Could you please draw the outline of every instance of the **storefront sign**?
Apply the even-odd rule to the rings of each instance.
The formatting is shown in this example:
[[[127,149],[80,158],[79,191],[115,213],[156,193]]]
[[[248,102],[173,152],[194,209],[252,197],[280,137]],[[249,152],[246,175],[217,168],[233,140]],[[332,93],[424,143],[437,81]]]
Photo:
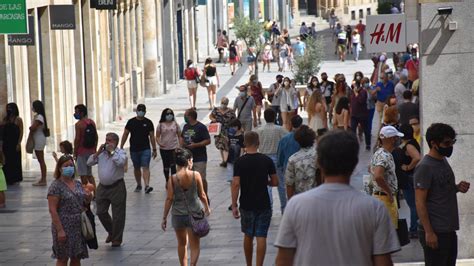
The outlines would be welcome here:
[[[35,44],[35,38],[34,17],[32,16],[28,16],[28,34],[18,34],[8,35],[8,45],[23,45],[34,46]]]
[[[74,5],[51,5],[50,7],[49,5],[50,11],[50,16],[51,30],[74,30],[76,27],[75,18],[75,14]]]
[[[101,10],[112,10],[117,9],[117,0],[91,0],[90,5],[91,8],[93,8]]]
[[[406,50],[406,19],[404,14],[397,14],[395,15],[383,15],[367,16],[367,24],[365,34],[365,41],[367,48],[367,53],[392,52],[400,52]]]
[[[26,0],[0,0],[0,34],[28,34],[27,15]]]

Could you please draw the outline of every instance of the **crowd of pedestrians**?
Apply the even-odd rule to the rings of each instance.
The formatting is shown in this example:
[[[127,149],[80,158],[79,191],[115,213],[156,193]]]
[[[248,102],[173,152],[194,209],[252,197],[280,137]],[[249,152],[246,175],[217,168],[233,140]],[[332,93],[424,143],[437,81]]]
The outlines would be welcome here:
[[[97,236],[89,240],[83,233],[84,222],[83,213],[88,211],[88,222],[95,223],[89,205],[94,200],[96,204],[96,214],[108,235],[104,242],[114,247],[122,246],[126,219],[127,195],[124,178],[129,157],[132,161],[136,186],[134,192],[152,193],[150,162],[158,156],[158,147],[162,161],[166,198],[161,225],[163,230],[168,230],[168,217],[171,211],[171,224],[176,234],[179,263],[187,266],[188,256],[192,265],[197,265],[200,253],[200,242],[211,208],[207,177],[208,157],[207,146],[212,143],[208,127],[199,121],[196,109],[197,86],[207,87],[211,123],[220,124],[213,143],[220,154],[220,166],[226,169],[226,181],[230,183],[230,210],[233,217],[240,220],[246,264],[253,265],[253,248],[256,241],[256,265],[263,265],[267,247],[267,238],[274,211],[272,190],[277,187],[282,217],[275,244],[278,249],[276,265],[392,265],[391,254],[401,249],[401,220],[399,216],[400,200],[405,198],[410,210],[409,238],[419,238],[427,265],[455,265],[457,254],[457,235],[459,220],[456,192],[466,193],[471,185],[466,180],[456,184],[454,173],[446,159],[452,155],[456,137],[456,131],[448,124],[435,123],[428,128],[423,140],[419,122],[418,48],[409,46],[406,52],[394,55],[395,71],[388,66],[386,54],[373,55],[374,71],[370,77],[357,70],[351,82],[341,73],[330,79],[327,73],[311,76],[304,90],[297,89],[295,80],[281,74],[291,67],[293,56],[304,56],[304,40],[316,37],[315,24],[308,27],[303,22],[296,43],[292,44],[287,29],[280,32],[276,23],[267,20],[263,37],[263,67],[270,70],[270,61],[277,60],[280,74],[276,75],[274,83],[264,86],[250,67],[248,81],[238,87],[239,92],[231,108],[228,97],[220,98],[220,105],[216,107],[216,91],[220,85],[218,70],[211,57],[206,60],[202,71],[189,59],[184,75],[187,82],[190,106],[184,113],[184,126],[179,126],[173,109],[165,108],[156,127],[146,115],[146,105],[136,105],[136,116],[127,121],[121,140],[115,132],[107,133],[104,144],[100,144],[95,122],[88,117],[87,106],[80,104],[74,107],[75,137],[73,143],[64,140],[60,145],[62,156],[54,155],[56,166],[47,196],[52,223],[53,255],[59,265],[80,265],[80,260],[88,257],[88,248],[97,248]],[[6,106],[7,115],[2,123],[3,141],[0,156],[0,207],[4,207],[6,185],[22,181],[21,148],[23,123],[15,102]],[[33,186],[47,186],[46,169],[43,152],[49,132],[44,105],[36,100],[31,107],[35,113],[27,140],[27,152],[36,154],[41,170],[41,177]],[[354,28],[337,24],[331,12],[330,22],[340,60],[344,62],[347,51],[352,53],[356,62],[364,45],[363,34],[365,27],[362,21]],[[225,31],[219,31],[216,45],[219,55],[218,63],[230,63],[232,76],[242,59],[242,43],[229,40]],[[368,166],[371,181],[369,196],[357,191],[348,184],[359,160],[360,146],[372,157]],[[247,61],[249,65],[259,63],[249,46]],[[430,151],[423,157],[421,153],[422,143],[426,143]],[[91,175],[94,164],[98,166],[97,180]],[[123,148],[130,137],[129,155]],[[305,123],[301,113],[306,113],[308,117]],[[376,137],[376,143],[372,143],[372,135]]]

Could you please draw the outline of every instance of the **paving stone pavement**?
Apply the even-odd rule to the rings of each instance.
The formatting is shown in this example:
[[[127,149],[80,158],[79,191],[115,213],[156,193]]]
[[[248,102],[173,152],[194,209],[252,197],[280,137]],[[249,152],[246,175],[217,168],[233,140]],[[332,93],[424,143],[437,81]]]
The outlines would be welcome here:
[[[127,215],[123,246],[119,248],[113,248],[105,244],[106,232],[96,217],[99,249],[89,251],[90,258],[83,261],[83,265],[178,265],[175,233],[171,228],[164,232],[160,228],[165,197],[164,179],[160,157],[151,162],[152,184],[154,191],[150,194],[134,193],[135,182],[131,168],[126,174],[127,198]],[[25,181],[19,185],[9,187],[7,193],[7,209],[0,211],[0,265],[54,265],[54,260],[50,258],[51,252],[51,221],[47,206],[46,195],[47,187],[32,187],[33,177],[38,175],[38,169],[26,173]],[[245,265],[242,243],[243,236],[240,230],[240,221],[233,218],[227,208],[230,204],[230,191],[225,174],[225,169],[218,166],[221,157],[212,143],[208,148],[209,159],[208,170],[209,193],[213,212],[210,217],[211,233],[201,241],[200,265]],[[163,109],[169,106],[175,111],[178,123],[183,124],[183,114],[188,106],[186,83],[182,82],[170,87],[170,93],[153,99],[146,99],[147,115],[156,125]],[[329,36],[327,30],[321,33],[325,39],[325,49],[328,55],[321,68],[331,76],[337,73],[345,73],[348,80],[352,79],[352,74],[359,69],[365,74],[371,74],[373,64],[368,60],[338,62],[332,52],[332,45],[328,40]],[[218,91],[217,101],[224,96],[229,97],[231,107],[238,92],[234,87],[249,80],[245,66],[239,69],[235,75],[231,77],[229,68],[219,64],[218,68],[223,86]],[[274,211],[268,238],[268,244],[265,265],[273,265],[277,251],[273,244],[281,218],[280,211]],[[414,241],[393,256],[396,262],[421,261],[423,257],[418,241]],[[362,190],[362,176],[366,174],[370,154],[362,149],[359,163],[350,182],[358,190]],[[209,113],[206,89],[199,88],[197,105],[199,119],[205,123],[209,121],[207,117]],[[122,120],[109,124],[98,132],[102,141],[105,137],[105,133],[111,131],[121,134],[127,120],[136,114],[132,112]],[[274,81],[277,67],[275,63],[271,65],[272,72],[260,72],[259,78],[265,87]],[[50,151],[47,151],[48,167],[51,173],[54,166]],[[274,210],[279,210],[278,192],[274,191]],[[402,201],[401,217],[408,217],[408,208]],[[52,174],[48,173],[48,183],[52,182]],[[461,262],[465,265],[474,265],[469,262]],[[291,76],[290,71],[283,74]],[[94,168],[95,176],[98,170]],[[306,118],[304,111],[301,115]],[[34,161],[32,166],[37,167]]]

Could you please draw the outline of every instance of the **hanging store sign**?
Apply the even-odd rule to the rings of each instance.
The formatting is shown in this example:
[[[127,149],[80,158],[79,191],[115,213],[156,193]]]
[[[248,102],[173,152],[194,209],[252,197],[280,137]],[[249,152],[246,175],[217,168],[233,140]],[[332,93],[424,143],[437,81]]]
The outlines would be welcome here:
[[[49,5],[50,11],[50,26],[51,30],[72,30],[76,29],[75,14],[74,5],[51,5],[50,7]]]
[[[27,15],[26,0],[0,0],[0,34],[27,34],[28,32]]]
[[[35,44],[35,38],[34,17],[32,16],[28,16],[28,34],[18,34],[8,35],[8,45],[21,45],[34,46]]]
[[[113,10],[117,9],[117,0],[91,0],[90,4],[90,8],[93,8],[101,10]]]
[[[381,15],[367,16],[367,24],[365,34],[365,42],[367,49],[367,53],[392,52],[400,52],[406,50],[406,19],[404,14],[395,14],[393,15]]]

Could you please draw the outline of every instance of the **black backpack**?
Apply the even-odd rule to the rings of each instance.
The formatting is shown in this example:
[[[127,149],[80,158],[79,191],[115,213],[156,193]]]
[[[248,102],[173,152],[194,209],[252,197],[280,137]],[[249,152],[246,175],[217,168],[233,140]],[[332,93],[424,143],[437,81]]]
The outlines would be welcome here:
[[[98,134],[97,136],[97,131],[93,123],[91,122],[89,123],[88,123],[85,129],[84,136],[83,146],[86,148],[94,148],[96,145],[96,141]]]

